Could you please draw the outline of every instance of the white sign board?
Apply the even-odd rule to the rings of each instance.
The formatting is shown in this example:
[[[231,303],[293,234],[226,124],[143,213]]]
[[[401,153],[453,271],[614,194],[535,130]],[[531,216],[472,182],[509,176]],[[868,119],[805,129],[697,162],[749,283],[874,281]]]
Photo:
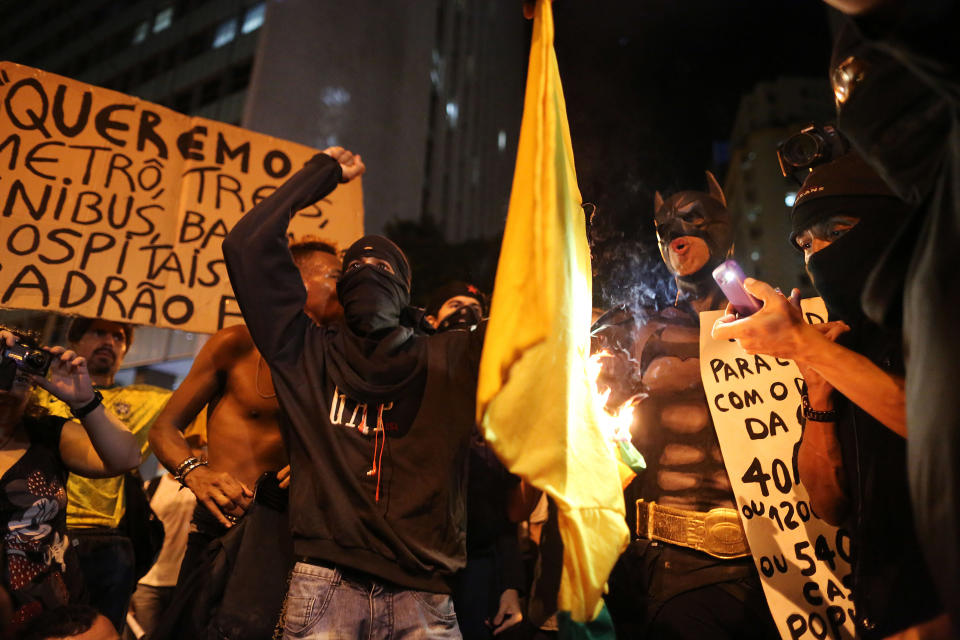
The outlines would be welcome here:
[[[829,524],[815,515],[798,472],[797,455],[802,428],[801,395],[802,378],[794,362],[763,355],[749,355],[734,341],[717,341],[710,336],[711,328],[723,311],[701,312],[700,355],[702,379],[728,473],[752,554],[762,581],[767,601],[780,633],[785,640],[846,639],[855,637],[855,610],[849,587],[851,543],[850,533]],[[820,298],[803,301],[804,318],[811,323],[823,323],[828,316]]]

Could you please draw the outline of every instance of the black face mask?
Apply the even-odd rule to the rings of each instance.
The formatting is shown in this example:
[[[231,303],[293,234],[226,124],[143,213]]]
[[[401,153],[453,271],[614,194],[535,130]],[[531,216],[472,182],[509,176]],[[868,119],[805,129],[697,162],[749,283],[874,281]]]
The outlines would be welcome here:
[[[436,332],[443,332],[454,329],[465,329],[480,323],[481,319],[480,312],[476,306],[472,305],[468,305],[460,308],[446,317],[437,325]]]
[[[862,309],[861,299],[867,280],[877,263],[891,236],[902,222],[905,208],[902,202],[894,198],[882,197],[823,198],[816,203],[823,208],[823,212],[810,218],[811,222],[825,218],[827,214],[856,216],[861,220],[844,235],[811,256],[807,264],[807,270],[815,287],[827,306],[831,320],[840,319],[853,326],[866,322],[867,318]]]
[[[855,235],[860,223],[839,239],[811,256],[807,264],[807,270],[817,291],[823,299],[828,311],[830,320],[842,320],[852,326],[860,325],[865,318],[860,305],[860,297],[865,285],[867,278],[875,265],[875,259],[880,249],[874,245],[873,260],[863,253]]]
[[[347,326],[355,333],[362,336],[369,336],[385,329],[398,327],[402,310],[408,306],[410,295],[404,281],[376,266],[365,264],[348,270],[337,283],[338,298],[344,309],[344,315]]]

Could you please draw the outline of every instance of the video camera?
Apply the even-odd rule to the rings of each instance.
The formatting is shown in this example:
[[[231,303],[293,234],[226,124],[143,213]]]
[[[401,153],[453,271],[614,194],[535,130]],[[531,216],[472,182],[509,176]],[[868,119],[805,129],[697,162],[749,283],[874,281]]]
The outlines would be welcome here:
[[[779,144],[777,148],[777,156],[783,176],[791,178],[800,186],[812,168],[832,161],[849,151],[849,144],[845,137],[832,125],[811,123]]]
[[[9,391],[12,387],[18,371],[45,377],[53,358],[53,354],[41,348],[34,336],[14,332],[18,339],[17,343],[9,347],[4,344],[0,344],[0,390]]]

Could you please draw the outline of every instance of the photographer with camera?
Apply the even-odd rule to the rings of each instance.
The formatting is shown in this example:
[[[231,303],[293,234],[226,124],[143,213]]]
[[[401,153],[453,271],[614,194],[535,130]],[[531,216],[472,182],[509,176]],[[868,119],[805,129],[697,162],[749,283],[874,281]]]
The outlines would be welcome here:
[[[129,603],[138,579],[149,569],[162,543],[145,533],[151,527],[140,482],[133,474],[91,479],[74,474],[68,478],[67,489],[68,504],[67,523],[70,536],[76,546],[91,604],[109,618],[118,631],[122,630]],[[102,394],[104,407],[122,422],[137,439],[142,462],[149,454],[148,431],[171,395],[169,390],[147,384],[119,385],[114,380],[133,342],[134,328],[131,324],[100,319],[74,317],[67,328],[68,348],[86,359],[89,374],[95,389]],[[69,406],[41,390],[36,393],[37,402],[54,415],[69,417]]]
[[[943,610],[921,556],[910,508],[906,470],[906,425],[903,352],[898,333],[885,330],[869,320],[860,309],[860,297],[869,274],[881,254],[887,234],[905,214],[907,207],[857,154],[852,152],[813,167],[798,193],[792,215],[791,245],[803,253],[809,276],[825,302],[831,322],[810,326],[802,320],[797,289],[789,299],[765,283],[747,278],[743,287],[764,304],[755,314],[740,320],[729,314],[715,323],[714,339],[736,339],[748,353],[761,353],[795,361],[807,385],[802,408],[806,420],[796,463],[815,512],[830,523],[849,526],[856,551],[852,563],[852,589],[857,608],[857,638],[884,638],[933,619]],[[946,619],[941,616],[932,625],[945,627]]]
[[[85,359],[61,347],[40,350],[28,338],[0,329],[0,522],[3,538],[3,585],[10,595],[14,606],[13,623],[22,624],[42,611],[62,605],[82,595],[81,579],[77,572],[75,553],[67,537],[66,516],[66,484],[68,471],[95,478],[117,475],[135,467],[140,462],[140,451],[135,438],[120,421],[104,409],[101,396],[93,387]],[[31,400],[33,385],[38,385],[68,405],[75,420],[49,415]]]

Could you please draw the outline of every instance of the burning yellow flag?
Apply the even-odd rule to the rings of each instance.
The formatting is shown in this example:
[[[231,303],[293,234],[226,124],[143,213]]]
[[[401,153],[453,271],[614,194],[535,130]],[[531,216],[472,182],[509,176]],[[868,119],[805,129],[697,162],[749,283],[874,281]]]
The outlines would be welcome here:
[[[590,258],[561,85],[553,43],[553,19],[549,0],[537,0],[524,108],[515,173],[480,372],[477,411],[487,439],[510,470],[550,495],[558,506],[559,524],[565,551],[558,607],[576,622],[593,621],[602,611],[601,597],[607,577],[628,539],[617,459],[608,439],[597,426],[591,380],[587,373],[592,302]]]

